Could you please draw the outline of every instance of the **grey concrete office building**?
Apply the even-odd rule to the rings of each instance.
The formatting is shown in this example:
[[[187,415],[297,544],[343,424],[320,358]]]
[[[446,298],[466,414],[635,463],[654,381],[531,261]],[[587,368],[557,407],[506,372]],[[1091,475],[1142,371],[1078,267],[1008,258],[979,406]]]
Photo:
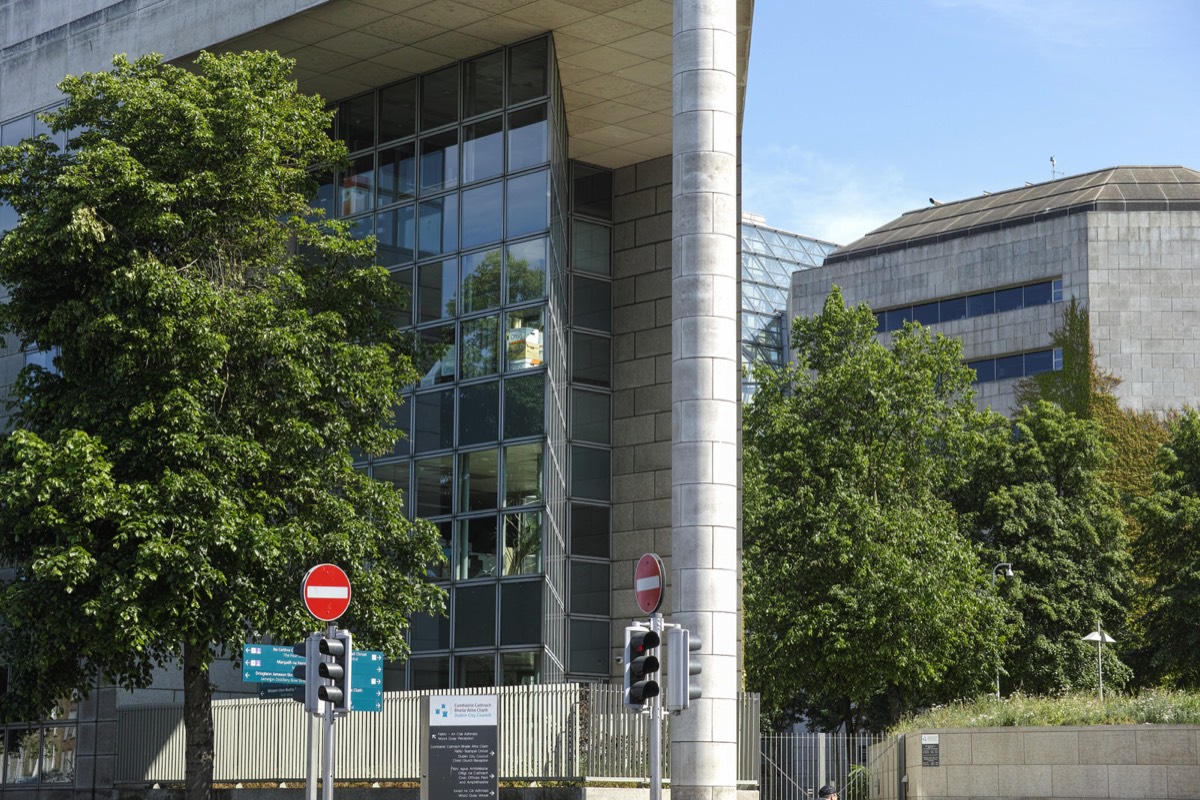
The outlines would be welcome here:
[[[868,303],[876,313],[882,335],[913,319],[962,340],[965,360],[976,369],[978,401],[1006,414],[1014,409],[1014,385],[1023,376],[1062,367],[1062,354],[1054,349],[1050,334],[1061,324],[1063,305],[1073,298],[1086,305],[1099,366],[1121,379],[1114,392],[1125,407],[1161,411],[1195,403],[1200,391],[1200,187],[1200,173],[1182,166],[1111,168],[911,211],[830,254],[822,268],[793,274],[790,313],[809,315],[819,311],[832,285],[842,287],[847,304]]]
[[[385,690],[616,679],[624,625],[641,615],[633,599],[633,564],[643,552],[658,551],[672,572],[664,611],[700,634],[706,696],[672,729],[677,796],[723,796],[734,789],[732,745],[738,672],[737,490],[738,316],[738,141],[747,70],[753,0],[32,0],[3,0],[0,4],[0,140],[7,145],[44,130],[34,114],[62,101],[54,85],[65,75],[108,68],[114,53],[159,53],[184,63],[201,50],[273,49],[295,59],[298,83],[337,106],[335,131],[352,153],[346,171],[322,177],[318,203],[379,241],[379,262],[413,292],[409,326],[427,341],[446,345],[426,363],[401,416],[408,437],[391,456],[361,465],[404,491],[414,514],[437,522],[449,561],[436,579],[448,589],[450,617],[415,621],[410,661],[387,665]],[[111,775],[113,730],[118,703],[178,700],[179,678],[167,670],[152,691],[133,697],[108,689],[36,728],[4,731],[22,757],[6,759],[0,790],[104,790]],[[0,384],[7,388],[27,361],[53,362],[53,342],[46,350],[0,354]],[[0,234],[18,223],[11,209],[0,208]],[[241,691],[232,674],[221,689]]]

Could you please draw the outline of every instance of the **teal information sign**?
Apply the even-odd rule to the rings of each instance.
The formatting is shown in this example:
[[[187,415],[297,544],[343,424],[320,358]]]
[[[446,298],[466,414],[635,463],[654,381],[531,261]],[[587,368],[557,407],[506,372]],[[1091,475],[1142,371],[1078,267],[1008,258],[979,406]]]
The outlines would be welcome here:
[[[271,687],[260,686],[260,698],[281,697],[291,697],[290,687],[304,685],[304,680],[293,677],[293,667],[306,664],[304,656],[294,654],[292,646],[282,645],[250,644],[243,645],[242,673],[244,682],[265,684]],[[351,697],[352,709],[356,711],[377,712],[382,711],[383,655],[380,651],[353,650],[352,655],[351,678]]]

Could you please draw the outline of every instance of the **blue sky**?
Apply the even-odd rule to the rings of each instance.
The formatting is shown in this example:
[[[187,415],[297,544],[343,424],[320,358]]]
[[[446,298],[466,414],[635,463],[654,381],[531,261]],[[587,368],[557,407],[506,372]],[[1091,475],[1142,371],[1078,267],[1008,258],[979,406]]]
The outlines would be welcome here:
[[[946,202],[1051,179],[1051,155],[1059,172],[1070,175],[1116,165],[1180,164],[1200,171],[1200,0],[756,0],[743,135],[743,210],[763,215],[771,226],[845,244],[908,210],[927,206],[930,197]]]

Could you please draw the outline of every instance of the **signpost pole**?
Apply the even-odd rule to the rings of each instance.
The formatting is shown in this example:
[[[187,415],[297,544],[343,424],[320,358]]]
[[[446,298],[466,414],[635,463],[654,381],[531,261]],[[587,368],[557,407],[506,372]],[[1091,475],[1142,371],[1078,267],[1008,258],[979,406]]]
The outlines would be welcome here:
[[[649,744],[650,778],[650,791],[649,800],[662,800],[662,778],[661,774],[662,754],[662,712],[661,697],[657,695],[651,698]],[[661,636],[664,626],[663,615],[655,611],[650,618],[650,629]]]
[[[336,719],[333,702],[327,702],[325,706],[323,738],[323,775],[322,796],[323,800],[333,800],[333,788],[335,741],[334,724]],[[337,632],[336,623],[328,622],[326,636],[330,639],[334,638]]]
[[[316,751],[316,745],[314,733],[315,719],[314,715],[310,713],[305,713],[307,746],[306,781],[306,800],[317,800]]]

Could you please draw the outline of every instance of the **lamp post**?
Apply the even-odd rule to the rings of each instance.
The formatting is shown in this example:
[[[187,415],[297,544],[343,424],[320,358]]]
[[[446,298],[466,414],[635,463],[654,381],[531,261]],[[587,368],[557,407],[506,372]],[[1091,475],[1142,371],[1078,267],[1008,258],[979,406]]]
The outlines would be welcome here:
[[[1113,644],[1116,640],[1103,631],[1099,620],[1097,620],[1097,625],[1096,630],[1083,637],[1083,641],[1095,641],[1097,648],[1099,698],[1103,703],[1102,653],[1102,644]]]
[[[1003,567],[1005,577],[1009,578],[1013,577],[1012,564],[1009,562],[1003,562],[996,564],[992,569],[991,576],[993,591],[995,595],[995,590],[997,575],[998,571]],[[996,687],[996,698],[1000,699],[1001,695],[1000,682],[1000,671],[999,666],[997,666],[995,683]]]

